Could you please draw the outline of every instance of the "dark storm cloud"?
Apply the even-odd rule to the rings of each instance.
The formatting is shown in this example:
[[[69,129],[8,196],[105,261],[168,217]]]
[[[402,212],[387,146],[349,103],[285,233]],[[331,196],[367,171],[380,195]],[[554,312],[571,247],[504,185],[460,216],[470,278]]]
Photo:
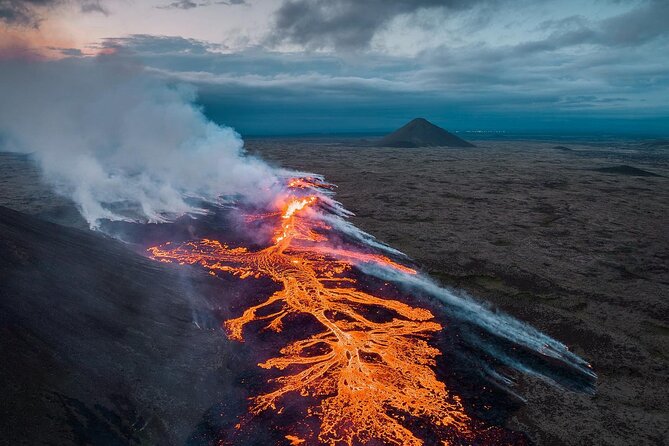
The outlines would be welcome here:
[[[276,13],[273,31],[270,40],[275,43],[287,42],[313,49],[331,48],[344,49],[364,48],[368,46],[376,32],[398,15],[412,13],[422,9],[439,8],[455,11],[495,5],[518,9],[520,15],[526,2],[519,0],[502,3],[494,0],[339,0],[286,0]],[[539,26],[545,29],[553,29],[554,33],[544,41],[528,42],[518,50],[533,51],[542,51],[580,44],[619,45],[637,45],[669,34],[667,19],[669,15],[669,0],[645,0],[628,12],[605,20],[592,22],[581,16],[546,21]],[[494,15],[483,14],[494,19]]]
[[[423,9],[434,8],[467,9],[483,3],[493,3],[489,0],[324,0],[286,0],[276,13],[275,28],[271,39],[277,42],[289,42],[316,49],[332,47],[341,49],[362,48],[367,46],[378,29],[398,15],[410,13]]]
[[[38,27],[45,10],[63,5],[69,2],[79,3],[81,11],[86,13],[93,12],[107,14],[107,10],[102,5],[100,0],[0,0],[0,21],[13,25],[33,27]]]

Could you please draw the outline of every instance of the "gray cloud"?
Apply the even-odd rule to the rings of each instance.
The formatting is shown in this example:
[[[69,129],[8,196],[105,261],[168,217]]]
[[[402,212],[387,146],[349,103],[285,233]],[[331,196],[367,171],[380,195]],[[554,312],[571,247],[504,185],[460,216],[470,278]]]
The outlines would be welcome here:
[[[84,56],[84,54],[81,49],[75,48],[64,48],[52,47],[48,47],[48,49],[53,51],[57,51],[63,55],[69,57],[79,57]]]
[[[339,100],[364,97],[368,100],[386,101],[389,96],[422,95],[465,103],[504,107],[513,102],[531,107],[551,103],[558,108],[564,105],[609,108],[628,101],[630,107],[639,106],[645,95],[657,102],[669,85],[669,62],[658,58],[648,58],[658,50],[653,45],[643,52],[630,52],[625,48],[599,50],[595,47],[582,54],[566,53],[559,50],[561,46],[542,43],[523,43],[512,46],[497,46],[473,45],[456,48],[443,47],[424,51],[408,64],[404,58],[368,53],[365,58],[341,58],[333,54],[293,53],[274,53],[256,49],[233,53],[221,53],[218,46],[197,40],[166,36],[137,35],[119,39],[107,39],[103,45],[138,55],[157,74],[206,87],[208,91],[238,91],[249,97],[269,95],[278,100],[307,96]]]
[[[285,130],[315,122],[312,126],[355,128],[362,122],[381,127],[387,118],[398,124],[410,114],[440,116],[464,123],[489,121],[490,126],[517,125],[523,113],[528,124],[547,116],[549,120],[575,123],[601,116],[640,119],[669,125],[669,60],[659,56],[666,53],[669,35],[661,20],[668,15],[669,2],[647,0],[617,7],[618,15],[602,19],[594,14],[564,17],[557,12],[545,16],[536,12],[508,16],[499,3],[478,1],[476,9],[464,11],[462,2],[417,1],[410,5],[396,0],[363,2],[337,0],[331,3],[295,0],[285,4],[278,13],[289,4],[324,14],[320,23],[304,25],[307,30],[278,34],[278,28],[271,32],[276,41],[296,43],[308,48],[365,49],[373,35],[394,17],[422,8],[443,7],[460,8],[463,19],[457,18],[457,33],[472,32],[472,38],[429,47],[408,58],[377,50],[365,51],[364,57],[351,57],[349,51],[322,51],[272,52],[271,47],[253,47],[235,51],[223,45],[176,36],[137,35],[105,39],[95,48],[140,59],[152,75],[197,86],[201,102],[221,120],[245,129],[272,126]],[[505,26],[494,20],[518,20],[533,38],[497,40],[481,23],[466,20],[490,15],[490,25]],[[354,17],[353,10],[360,16],[349,28],[342,17]],[[80,56],[75,50],[59,49],[63,55]],[[337,11],[326,10],[336,4],[345,8]],[[358,30],[363,22],[369,25],[365,32]],[[385,6],[390,12],[375,14]],[[512,8],[527,1],[518,0]]]
[[[61,0],[0,0],[0,20],[10,24],[35,27],[39,25],[40,18],[38,10],[45,7],[61,4]]]
[[[629,12],[603,21],[601,25],[601,40],[609,44],[635,45],[644,43],[656,38],[669,36],[669,27],[667,22],[669,18],[669,2],[665,0],[648,0],[644,5]]]
[[[80,8],[82,12],[87,13],[99,13],[105,15],[109,14],[108,10],[103,6],[101,0],[80,0],[81,4]]]
[[[330,49],[345,50],[367,48],[375,34],[397,16],[427,9],[441,9],[453,11],[476,9],[485,17],[494,20],[494,6],[502,7],[502,3],[495,0],[365,0],[285,0],[276,13],[273,29],[268,40],[270,44],[287,43],[300,45],[308,49]],[[639,45],[657,38],[669,36],[669,28],[666,23],[669,12],[669,0],[643,0],[629,11],[609,19],[594,21],[582,16],[576,16],[543,21],[536,29],[553,31],[545,40],[525,42],[517,51],[549,51],[564,47],[585,44],[608,45]],[[520,14],[526,2],[522,0],[504,3],[505,8],[516,8]]]
[[[190,0],[178,0],[166,5],[156,7],[159,9],[181,9],[186,10],[195,8],[199,6],[198,4]]]
[[[137,34],[124,37],[112,38],[103,39],[96,49],[112,49],[120,53],[138,54],[144,56],[178,54],[205,54],[211,51],[223,49],[223,45],[177,36],[161,36]]]
[[[82,12],[87,13],[94,12],[108,14],[107,10],[103,7],[100,0],[0,0],[0,20],[8,24],[12,25],[34,27],[38,27],[42,19],[43,12],[48,9],[58,7],[69,2],[78,3]]]
[[[158,9],[178,9],[187,10],[199,7],[209,6],[216,5],[226,5],[230,6],[239,5],[244,5],[246,4],[245,0],[239,0],[217,1],[205,1],[198,3],[191,0],[178,0],[173,2],[166,5],[161,6],[157,6]]]
[[[363,123],[368,128],[385,128],[383,122],[399,123],[413,114],[436,116],[466,128],[476,125],[507,128],[522,125],[537,128],[541,123],[568,122],[581,128],[598,119],[647,120],[646,126],[661,126],[669,108],[666,98],[669,91],[669,61],[654,56],[661,53],[665,40],[661,37],[643,41],[636,52],[602,37],[607,21],[569,20],[545,27],[554,40],[504,45],[475,43],[454,47],[444,46],[423,51],[411,59],[367,51],[364,57],[343,57],[335,53],[308,52],[280,53],[257,48],[230,53],[206,42],[167,36],[136,35],[121,39],[108,39],[104,44],[137,55],[154,75],[197,86],[201,101],[217,120],[239,126],[244,132],[275,131],[282,132],[315,129],[342,128],[355,129]],[[571,48],[579,42],[592,42],[584,47]]]
[[[663,0],[647,0],[638,7],[627,12],[601,21],[592,22],[581,16],[573,16],[558,20],[545,21],[540,26],[554,31],[546,38],[538,41],[529,41],[517,46],[516,51],[520,54],[544,51],[552,51],[572,46],[588,44],[609,47],[625,47],[643,45],[656,39],[669,37],[669,26],[667,26],[667,17],[669,17],[669,1]]]
[[[346,49],[363,48],[368,46],[375,33],[384,25],[398,15],[412,13],[422,9],[437,8],[464,9],[473,7],[482,3],[493,3],[486,0],[333,0],[286,0],[276,13],[275,28],[270,39],[277,43],[284,42],[297,44],[314,49],[329,48]]]

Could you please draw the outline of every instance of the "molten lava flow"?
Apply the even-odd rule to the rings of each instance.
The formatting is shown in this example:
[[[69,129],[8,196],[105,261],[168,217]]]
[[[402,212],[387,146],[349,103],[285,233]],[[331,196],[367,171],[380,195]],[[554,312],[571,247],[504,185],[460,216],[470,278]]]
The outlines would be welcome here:
[[[256,414],[271,410],[280,413],[285,398],[299,395],[317,403],[308,409],[308,415],[319,418],[318,442],[329,445],[365,444],[372,441],[396,445],[421,445],[425,428],[417,429],[415,420],[419,420],[445,444],[454,439],[465,440],[472,437],[472,421],[465,413],[459,397],[451,394],[433,371],[439,351],[428,342],[442,328],[429,310],[410,306],[400,301],[373,295],[361,289],[351,268],[362,263],[378,264],[409,274],[415,274],[414,270],[381,255],[330,247],[326,234],[328,226],[318,218],[319,184],[308,178],[290,180],[290,191],[281,212],[271,245],[261,250],[251,251],[243,247],[231,248],[215,240],[204,239],[175,246],[167,244],[149,249],[151,256],[160,261],[199,265],[213,274],[228,273],[243,278],[268,277],[282,287],[264,302],[246,309],[241,316],[224,323],[230,339],[243,341],[245,326],[261,320],[269,330],[281,332],[285,318],[292,314],[310,315],[321,329],[318,333],[288,344],[280,350],[280,354],[260,364],[261,368],[278,370],[283,374],[273,380],[270,391],[252,398],[250,412]],[[393,316],[379,322],[369,313],[380,309]],[[301,444],[304,440],[292,432],[284,437],[292,444]]]

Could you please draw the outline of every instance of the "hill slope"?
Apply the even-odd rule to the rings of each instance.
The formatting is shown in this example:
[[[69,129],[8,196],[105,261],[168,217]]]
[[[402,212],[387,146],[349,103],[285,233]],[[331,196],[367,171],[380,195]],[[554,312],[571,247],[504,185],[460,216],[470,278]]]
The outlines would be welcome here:
[[[615,174],[633,176],[641,176],[656,177],[660,177],[661,175],[631,166],[627,165],[617,165],[619,166],[605,167],[593,169],[595,171],[611,174]]]
[[[91,232],[68,228],[0,207],[0,353],[0,380],[3,384],[3,396],[0,402],[0,426],[5,444],[22,445],[52,444],[63,445],[103,444],[109,445],[162,444],[185,444],[208,410],[222,400],[235,405],[234,373],[228,364],[244,361],[237,354],[237,346],[226,341],[216,322],[193,324],[193,315],[200,313],[194,291],[188,291],[185,280],[176,271],[135,254],[121,243]]]

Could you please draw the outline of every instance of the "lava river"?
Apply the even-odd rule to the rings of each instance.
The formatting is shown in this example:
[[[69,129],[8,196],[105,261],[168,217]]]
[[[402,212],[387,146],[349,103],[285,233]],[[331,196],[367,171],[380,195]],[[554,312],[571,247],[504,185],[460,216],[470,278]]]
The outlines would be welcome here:
[[[204,268],[213,276],[231,275],[248,280],[269,278],[279,289],[257,305],[249,306],[237,317],[225,321],[224,328],[230,340],[243,341],[248,330],[268,330],[280,333],[299,315],[309,317],[318,328],[299,339],[289,341],[273,356],[257,365],[276,372],[265,390],[249,399],[249,417],[236,426],[242,431],[249,418],[268,412],[281,413],[288,399],[305,399],[304,417],[317,420],[313,431],[286,426],[284,444],[365,445],[477,444],[524,443],[524,437],[490,425],[468,414],[463,399],[448,388],[435,371],[440,352],[433,340],[445,327],[426,306],[413,306],[397,298],[398,294],[362,286],[358,277],[375,273],[390,290],[395,282],[422,283],[422,275],[390,252],[360,241],[361,249],[342,242],[338,234],[347,227],[336,224],[343,218],[330,216],[338,204],[332,198],[331,186],[314,177],[290,178],[274,210],[245,216],[249,222],[263,220],[272,223],[271,235],[264,247],[253,249],[243,246],[231,246],[211,238],[163,244],[147,249],[153,259]],[[588,375],[588,366],[569,354],[556,340],[548,342],[531,330],[521,333],[511,327],[504,339],[559,362],[566,362]],[[460,317],[475,319],[477,311],[461,305]],[[519,360],[498,354],[512,366]],[[492,317],[482,310],[480,317]],[[386,317],[373,317],[381,311]],[[525,372],[529,367],[517,367]]]

